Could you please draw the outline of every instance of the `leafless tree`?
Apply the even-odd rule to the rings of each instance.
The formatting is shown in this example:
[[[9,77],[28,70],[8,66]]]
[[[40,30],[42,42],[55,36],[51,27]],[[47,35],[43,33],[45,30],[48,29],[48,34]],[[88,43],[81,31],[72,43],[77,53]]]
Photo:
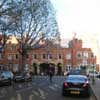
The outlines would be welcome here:
[[[35,44],[39,42],[40,40],[44,38],[53,39],[53,40],[58,37],[59,34],[58,29],[57,23],[55,15],[55,12],[53,7],[50,1],[51,0],[1,0],[0,3],[0,27],[1,33],[3,33],[7,35],[11,35],[14,34],[18,41],[20,45],[20,48],[22,52],[22,59],[25,61],[24,59],[26,58],[28,50],[31,48],[33,48]]]

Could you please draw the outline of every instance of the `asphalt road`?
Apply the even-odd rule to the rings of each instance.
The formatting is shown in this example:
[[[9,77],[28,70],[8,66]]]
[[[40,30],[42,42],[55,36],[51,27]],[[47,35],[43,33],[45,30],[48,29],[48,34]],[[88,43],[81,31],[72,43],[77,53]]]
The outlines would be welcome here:
[[[13,84],[12,86],[8,86],[0,87],[0,100],[96,100],[95,97],[91,91],[91,96],[89,97],[73,96],[65,96],[65,97],[61,95],[61,90],[62,88],[61,87],[64,80],[66,78],[62,76],[57,76],[53,77],[53,81],[51,84],[48,77],[44,76],[35,76],[32,81],[33,82],[28,82]]]

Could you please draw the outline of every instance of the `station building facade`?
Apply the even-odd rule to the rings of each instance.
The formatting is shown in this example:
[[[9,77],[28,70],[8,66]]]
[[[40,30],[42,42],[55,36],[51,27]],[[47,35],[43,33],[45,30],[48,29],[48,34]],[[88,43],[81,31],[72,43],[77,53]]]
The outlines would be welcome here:
[[[82,40],[75,38],[74,38],[68,43],[68,47],[62,47],[59,45],[54,44],[50,42],[48,43],[47,44],[44,40],[43,44],[36,44],[36,46],[28,52],[28,56],[26,62],[26,64],[32,72],[39,73],[47,70],[47,66],[50,64],[51,64],[55,67],[55,71],[56,71],[60,68],[63,70],[61,71],[68,70],[69,70],[73,68],[81,68],[83,66],[87,67],[95,65],[96,67],[96,57],[93,53],[91,49],[92,48],[83,48],[83,45]],[[0,52],[0,65],[2,70],[2,66],[6,66],[3,68],[12,70],[13,72],[18,71],[20,71],[22,66],[22,58],[20,52],[18,51],[19,45],[17,44],[13,44],[10,42],[6,44],[5,51],[5,55],[2,59],[2,52]]]

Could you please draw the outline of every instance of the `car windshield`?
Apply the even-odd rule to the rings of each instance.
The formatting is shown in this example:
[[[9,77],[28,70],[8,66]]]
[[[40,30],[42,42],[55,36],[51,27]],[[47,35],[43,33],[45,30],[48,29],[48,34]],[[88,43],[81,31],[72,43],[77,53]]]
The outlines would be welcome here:
[[[11,73],[8,71],[3,71],[1,75],[8,77],[11,77]]]

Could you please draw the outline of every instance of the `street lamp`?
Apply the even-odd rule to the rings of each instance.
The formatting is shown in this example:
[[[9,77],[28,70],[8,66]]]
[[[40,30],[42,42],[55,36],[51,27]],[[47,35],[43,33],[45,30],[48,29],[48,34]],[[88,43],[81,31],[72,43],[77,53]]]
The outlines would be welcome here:
[[[93,63],[93,75],[92,80],[92,84],[95,84],[95,65]]]

